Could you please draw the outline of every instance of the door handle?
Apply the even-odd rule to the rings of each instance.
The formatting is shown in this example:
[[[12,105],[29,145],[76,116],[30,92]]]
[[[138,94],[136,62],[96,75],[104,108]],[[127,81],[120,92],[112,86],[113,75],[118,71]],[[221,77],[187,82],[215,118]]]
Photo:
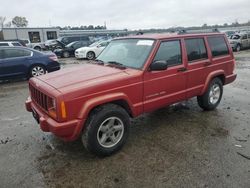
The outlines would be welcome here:
[[[180,68],[176,71],[179,72],[184,72],[188,70],[184,67]]]

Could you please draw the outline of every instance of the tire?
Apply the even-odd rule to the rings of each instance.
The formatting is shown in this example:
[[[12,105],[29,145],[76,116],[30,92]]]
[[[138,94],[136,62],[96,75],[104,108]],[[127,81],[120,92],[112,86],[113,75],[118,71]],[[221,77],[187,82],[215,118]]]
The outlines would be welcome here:
[[[241,49],[241,45],[239,44],[237,44],[236,49],[236,50],[238,53]]]
[[[41,51],[41,47],[37,46],[33,48],[36,50]]]
[[[40,65],[35,65],[30,68],[29,77],[34,77],[46,74],[46,70],[44,66]]]
[[[95,59],[95,53],[91,51],[89,52],[88,52],[86,56],[88,60],[92,60]]]
[[[87,150],[96,155],[102,157],[108,156],[120,150],[123,146],[127,140],[129,133],[130,121],[129,116],[125,109],[117,105],[113,104],[108,104],[98,107],[93,110],[88,119],[85,125],[84,131],[83,131],[81,139],[84,146]]]
[[[68,58],[70,56],[69,53],[70,52],[65,51],[64,53],[63,51],[63,56],[64,58]]]
[[[219,104],[221,100],[223,92],[223,85],[221,79],[217,78],[214,78],[210,83],[207,90],[202,96],[198,96],[197,99],[199,105],[202,109],[207,110],[214,110]]]

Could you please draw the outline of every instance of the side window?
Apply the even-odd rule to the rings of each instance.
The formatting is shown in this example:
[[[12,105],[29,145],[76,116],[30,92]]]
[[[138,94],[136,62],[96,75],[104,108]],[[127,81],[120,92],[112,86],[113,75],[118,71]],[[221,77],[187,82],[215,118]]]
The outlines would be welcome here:
[[[229,54],[229,51],[225,40],[223,36],[211,36],[213,37],[208,37],[208,41],[210,48],[212,52],[212,56],[214,57],[218,56],[225,55]]]
[[[12,42],[13,46],[21,46],[21,44],[17,42],[13,42],[13,44]]]
[[[4,58],[15,58],[19,57],[30,56],[31,54],[31,52],[27,50],[17,49],[5,49],[4,52]]]
[[[247,39],[247,35],[246,34],[242,36],[243,41],[244,40]]]
[[[172,66],[182,64],[182,59],[181,48],[180,41],[178,40],[174,41],[172,41],[162,42],[160,46],[154,59],[154,61],[164,60],[167,61],[169,66]]]
[[[40,33],[38,32],[28,32],[29,38],[29,39],[31,42],[32,43],[36,43],[41,42],[40,35]]]
[[[4,53],[3,55],[4,52],[1,48],[0,50],[0,59],[3,59],[4,57]]]
[[[186,39],[185,42],[188,58],[188,60],[189,62],[202,59],[206,59],[208,57],[207,54],[207,53],[204,41],[202,38],[198,38],[196,39]]]
[[[31,51],[26,50],[22,50],[23,52],[22,51],[23,55],[24,56],[31,56]]]
[[[0,43],[0,46],[9,46],[8,43]]]

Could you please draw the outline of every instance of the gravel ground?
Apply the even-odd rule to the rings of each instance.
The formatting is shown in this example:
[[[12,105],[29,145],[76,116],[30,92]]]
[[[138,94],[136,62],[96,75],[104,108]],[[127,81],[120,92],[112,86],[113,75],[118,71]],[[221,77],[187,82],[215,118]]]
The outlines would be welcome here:
[[[237,80],[224,88],[224,95],[220,105],[215,111],[205,112],[199,108],[195,99],[189,100],[186,105],[178,105],[165,108],[139,117],[133,120],[129,139],[126,145],[119,153],[107,158],[98,158],[86,152],[80,141],[65,143],[49,133],[42,132],[30,113],[25,111],[24,103],[28,95],[27,81],[13,81],[0,84],[0,187],[26,187],[131,187],[205,187],[246,188],[250,187],[250,83],[250,49],[236,54],[237,66]],[[61,59],[63,67],[78,66],[86,61],[71,59]]]

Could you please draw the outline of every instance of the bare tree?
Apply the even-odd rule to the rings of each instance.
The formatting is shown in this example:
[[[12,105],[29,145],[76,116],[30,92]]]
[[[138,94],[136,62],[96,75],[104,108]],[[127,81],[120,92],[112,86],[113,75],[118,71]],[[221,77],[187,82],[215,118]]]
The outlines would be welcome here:
[[[17,27],[27,27],[28,26],[28,22],[26,18],[27,17],[15,16],[12,20],[12,24]]]
[[[9,22],[5,23],[4,26],[6,28],[10,28],[12,24],[10,20]]]
[[[6,21],[6,17],[0,16],[0,27],[3,28],[4,26],[4,22]]]

